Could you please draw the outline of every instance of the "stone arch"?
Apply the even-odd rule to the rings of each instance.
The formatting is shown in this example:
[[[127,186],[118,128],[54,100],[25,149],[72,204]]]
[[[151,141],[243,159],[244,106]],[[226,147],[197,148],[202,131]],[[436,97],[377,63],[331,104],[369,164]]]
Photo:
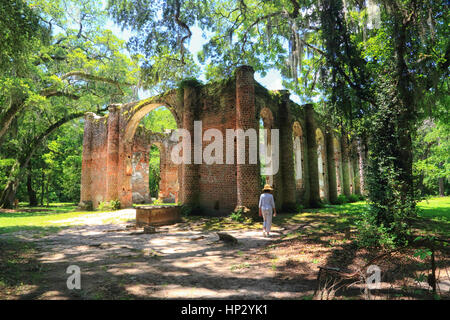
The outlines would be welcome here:
[[[126,122],[126,125],[123,139],[125,143],[129,143],[133,138],[140,121],[141,121],[144,116],[148,114],[155,109],[162,106],[170,110],[177,124],[177,127],[180,128],[180,122],[177,113],[174,108],[169,104],[165,102],[158,103],[138,104],[130,108],[133,110],[123,112],[123,115],[127,116],[128,112],[133,112],[128,118]]]
[[[326,164],[327,162],[326,157],[326,153],[325,138],[320,128],[317,128],[315,133],[317,150],[317,163],[318,169],[319,191],[321,200],[327,199],[327,189],[326,168],[327,168]]]
[[[304,171],[304,147],[303,130],[299,122],[295,121],[293,125],[293,144],[294,168],[296,185],[296,189],[304,189],[304,176],[305,178]]]

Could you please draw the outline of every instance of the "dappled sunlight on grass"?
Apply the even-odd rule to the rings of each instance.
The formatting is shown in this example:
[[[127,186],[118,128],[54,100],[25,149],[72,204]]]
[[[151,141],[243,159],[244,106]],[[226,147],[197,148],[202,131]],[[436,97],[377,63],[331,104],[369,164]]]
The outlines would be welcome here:
[[[418,205],[419,212],[419,216],[434,219],[446,221],[450,221],[450,197],[436,197],[425,200],[421,201]]]
[[[32,231],[40,234],[45,235],[51,232],[56,232],[60,230],[64,227],[68,227],[75,224],[73,220],[75,218],[81,218],[89,215],[101,213],[100,211],[75,211],[77,207],[72,204],[57,203],[59,204],[52,204],[48,207],[32,207],[20,206],[17,210],[13,211],[9,210],[4,212],[0,210],[0,234],[22,231]]]
[[[414,222],[414,226],[418,229],[427,233],[435,234],[434,233],[443,235],[447,237],[450,235],[450,197],[434,197],[422,201],[417,205],[419,218]]]

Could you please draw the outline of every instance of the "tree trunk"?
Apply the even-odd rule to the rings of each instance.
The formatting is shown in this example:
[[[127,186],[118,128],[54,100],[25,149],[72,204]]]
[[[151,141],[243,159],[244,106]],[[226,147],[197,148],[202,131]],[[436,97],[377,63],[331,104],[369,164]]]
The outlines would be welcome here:
[[[18,102],[13,102],[11,103],[9,108],[0,119],[0,140],[6,133],[11,123],[18,112],[20,112],[24,105],[23,101],[16,101]]]
[[[8,181],[8,182],[0,197],[0,207],[3,208],[8,209],[12,209],[14,206],[14,202],[18,185],[17,180],[12,180],[14,181]]]
[[[445,196],[444,189],[444,178],[440,177],[442,178],[438,178],[439,186],[439,195],[440,197],[444,197]]]
[[[395,160],[398,171],[398,181],[402,208],[407,215],[411,214],[415,208],[412,166],[413,161],[412,148],[412,140],[411,135],[413,128],[412,124],[415,118],[415,93],[412,89],[415,84],[405,60],[405,56],[407,55],[408,29],[409,18],[405,17],[403,12],[399,8],[397,3],[393,2],[391,9],[394,13],[394,28],[395,60],[395,73],[397,93],[397,100],[393,105],[397,112],[397,116],[396,120],[397,124],[398,149]]]
[[[29,171],[27,177],[27,190],[29,199],[29,203],[30,207],[37,206],[38,202],[37,201],[36,191],[33,189],[32,184],[32,176],[31,171]]]
[[[46,197],[47,203],[47,208],[49,205],[49,190],[50,178],[48,177],[45,190]]]
[[[45,188],[45,176],[44,172],[42,172],[41,179],[41,190],[40,201],[40,205],[43,206],[44,204]]]

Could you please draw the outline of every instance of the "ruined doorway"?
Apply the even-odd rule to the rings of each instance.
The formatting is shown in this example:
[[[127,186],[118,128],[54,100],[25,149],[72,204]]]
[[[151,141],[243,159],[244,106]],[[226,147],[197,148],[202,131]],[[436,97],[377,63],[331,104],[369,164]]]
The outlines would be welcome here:
[[[261,109],[259,123],[259,144],[261,149],[260,156],[260,171],[261,181],[262,185],[267,184],[274,186],[274,176],[271,174],[267,174],[267,171],[272,171],[270,169],[272,165],[272,153],[271,130],[273,127],[273,115],[270,109],[266,107]]]
[[[172,162],[170,154],[175,143],[172,138],[174,130],[177,130],[177,124],[170,110],[164,106],[160,106],[151,110],[141,118],[137,127],[133,138],[132,157],[132,173],[131,178],[132,198],[133,204],[168,203],[176,203],[178,199],[179,186],[178,179],[178,166]]]
[[[296,189],[299,190],[303,189],[304,185],[303,179],[304,179],[303,167],[304,161],[303,156],[304,158],[303,145],[303,131],[301,126],[299,122],[295,121],[293,125],[293,148],[294,166],[296,186]]]
[[[325,186],[326,181],[325,177],[326,171],[326,153],[324,136],[322,132],[319,128],[317,128],[316,133],[317,156],[318,171],[319,187],[320,197],[323,201],[327,197],[326,190],[326,184]]]

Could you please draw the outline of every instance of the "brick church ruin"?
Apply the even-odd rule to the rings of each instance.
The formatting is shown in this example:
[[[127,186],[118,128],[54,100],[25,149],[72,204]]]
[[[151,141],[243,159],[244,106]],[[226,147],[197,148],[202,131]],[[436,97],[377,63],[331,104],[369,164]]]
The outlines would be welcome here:
[[[306,206],[315,206],[321,201],[335,202],[339,195],[360,194],[364,192],[363,166],[366,156],[356,142],[350,143],[344,130],[325,126],[311,104],[300,106],[289,99],[289,91],[269,91],[254,80],[254,72],[251,67],[241,66],[235,70],[234,76],[225,82],[202,85],[187,81],[180,88],[142,101],[109,106],[109,114],[100,117],[92,113],[86,113],[84,133],[81,190],[81,205],[92,204],[95,209],[103,201],[120,200],[122,207],[130,207],[134,203],[149,203],[149,149],[154,144],[160,149],[160,173],[159,198],[164,202],[176,202],[191,206],[207,215],[227,215],[240,205],[255,211],[257,207],[263,181],[260,170],[260,164],[235,164],[174,164],[170,158],[171,150],[178,142],[169,131],[157,134],[139,126],[140,120],[155,108],[164,106],[170,110],[179,128],[187,129],[194,138],[194,121],[201,120],[203,131],[212,128],[220,130],[225,137],[225,129],[259,129],[261,122],[266,129],[279,129],[279,170],[275,175],[264,177],[265,181],[273,185],[277,208],[288,210],[299,204]],[[204,147],[211,142],[203,142]]]

